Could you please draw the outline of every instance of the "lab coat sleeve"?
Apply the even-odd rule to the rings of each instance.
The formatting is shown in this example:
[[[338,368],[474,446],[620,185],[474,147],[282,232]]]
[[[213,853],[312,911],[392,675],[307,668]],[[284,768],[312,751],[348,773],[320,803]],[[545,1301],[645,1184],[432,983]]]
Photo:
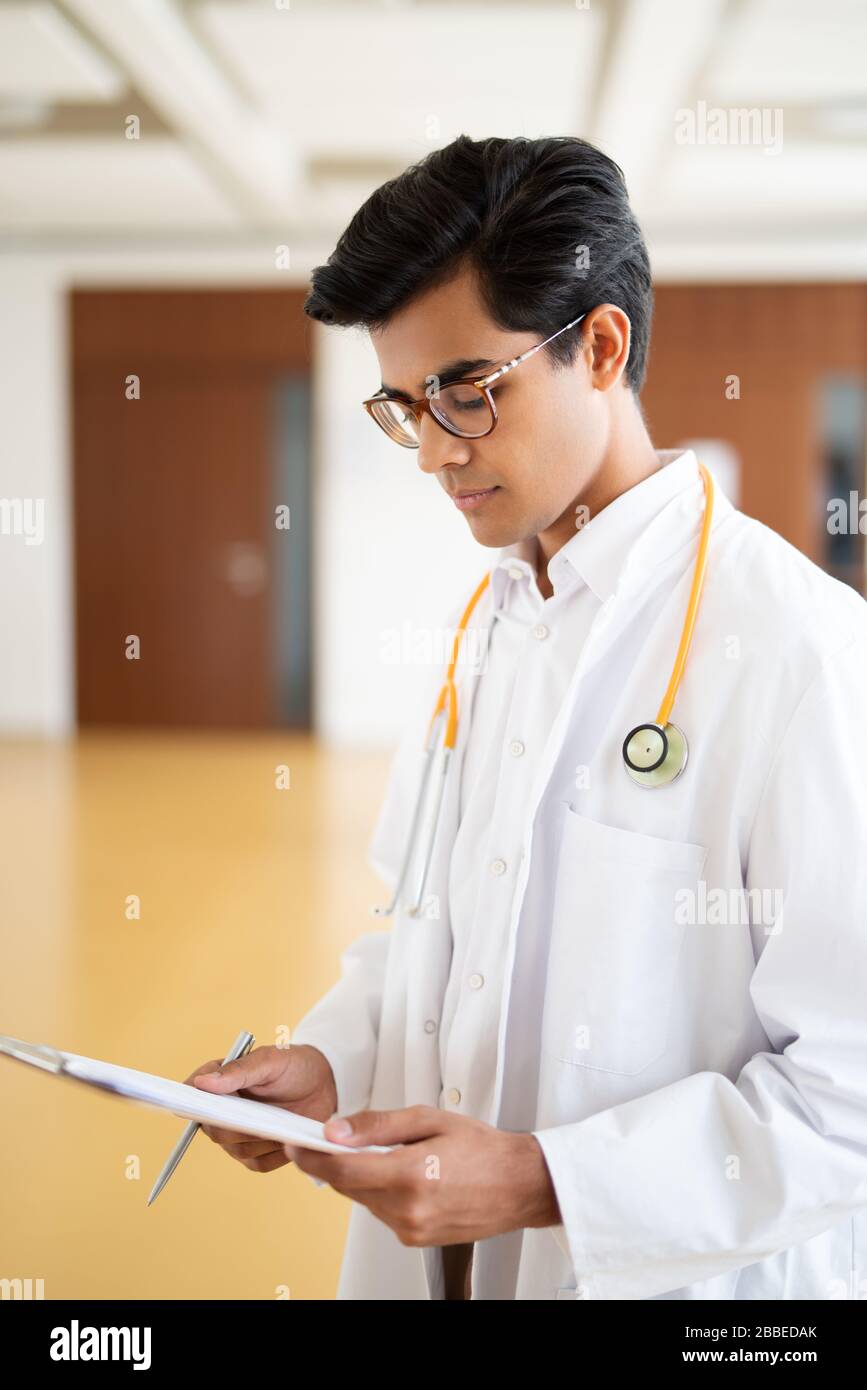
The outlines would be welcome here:
[[[768,1050],[753,1055],[734,1080],[715,1072],[701,1072],[572,1124],[537,1131],[564,1219],[553,1233],[568,1250],[583,1297],[644,1300],[758,1261],[830,1229],[867,1204],[867,744],[862,734],[867,692],[867,639],[862,625],[857,636],[825,660],[798,703],[771,762],[750,837],[747,888],[783,889],[782,923],[751,927],[757,959],[750,986],[751,1000],[769,1040]]]
[[[345,950],[341,958],[342,977],[302,1019],[293,1032],[293,1044],[314,1046],[322,1052],[332,1068],[337,1096],[336,1114],[349,1114],[368,1108],[373,1081],[391,933],[390,929],[364,933]],[[423,761],[424,742],[436,695],[444,677],[438,666],[418,670],[416,685],[418,696],[391,761],[384,796],[367,849],[367,862],[383,881],[389,899],[396,885]],[[445,631],[451,635],[464,605],[449,612]]]
[[[312,1045],[320,1050],[332,1066],[337,1094],[337,1114],[350,1114],[368,1107],[375,1064],[382,1002],[391,932],[386,929],[370,931],[358,937],[341,955],[341,978],[295,1027],[292,1041],[297,1045]],[[389,897],[397,881],[398,866],[408,825],[407,806],[419,768],[419,750],[424,728],[420,717],[414,712],[391,759],[385,793],[367,849],[367,862],[383,881]]]
[[[341,954],[341,978],[304,1017],[294,1030],[292,1038],[293,1045],[311,1045],[321,1051],[331,1065],[337,1094],[337,1114],[348,1114],[366,1108],[372,1084],[384,979],[390,932],[375,931],[361,935]]]
[[[386,965],[388,958],[390,930],[368,931],[352,942],[340,958],[340,979],[298,1023],[291,1041],[320,1049],[331,1065],[338,1098],[338,1115],[351,1115],[368,1107],[374,1074]],[[397,880],[397,854],[402,848],[407,820],[408,774],[420,733],[414,720],[405,730],[389,768],[388,784],[367,849],[367,861],[391,891]]]
[[[330,1064],[335,1084],[337,1114],[350,1114],[366,1108],[371,1088],[389,932],[370,932],[356,939],[343,953],[341,959],[342,977],[305,1016],[295,1028],[292,1039],[293,1045],[309,1045],[318,1049]],[[316,1187],[327,1186],[324,1181],[307,1174]]]

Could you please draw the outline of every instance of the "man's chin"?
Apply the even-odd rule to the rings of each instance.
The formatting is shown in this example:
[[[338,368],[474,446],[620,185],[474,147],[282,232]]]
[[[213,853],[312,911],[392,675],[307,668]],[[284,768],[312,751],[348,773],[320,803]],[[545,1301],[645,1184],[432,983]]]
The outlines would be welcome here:
[[[474,523],[468,523],[474,539],[482,546],[494,549],[501,549],[512,544],[519,538],[514,528],[504,526],[502,522],[497,524],[491,523],[485,523],[480,519]]]
[[[483,507],[475,511],[467,512],[463,514],[470,531],[479,544],[491,548],[502,548],[512,544],[520,539],[522,532],[520,527],[514,520],[488,512]]]

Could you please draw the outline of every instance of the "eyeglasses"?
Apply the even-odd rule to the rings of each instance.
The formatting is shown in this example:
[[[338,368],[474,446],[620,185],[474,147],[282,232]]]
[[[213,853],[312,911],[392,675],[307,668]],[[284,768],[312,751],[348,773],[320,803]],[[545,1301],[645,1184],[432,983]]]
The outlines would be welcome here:
[[[560,334],[575,326],[586,316],[585,312],[537,345],[480,379],[461,379],[440,386],[429,395],[414,401],[407,401],[380,393],[362,403],[374,422],[395,442],[407,448],[419,448],[422,418],[426,411],[445,431],[462,438],[481,438],[491,433],[496,426],[498,414],[490,386],[537,352]]]

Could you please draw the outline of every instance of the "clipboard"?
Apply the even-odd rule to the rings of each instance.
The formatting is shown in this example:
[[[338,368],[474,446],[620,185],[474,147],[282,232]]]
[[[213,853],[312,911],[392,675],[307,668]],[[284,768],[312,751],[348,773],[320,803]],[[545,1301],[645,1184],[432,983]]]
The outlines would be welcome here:
[[[0,1034],[0,1054],[63,1078],[105,1091],[148,1107],[167,1111],[180,1117],[241,1132],[253,1136],[325,1152],[341,1154],[388,1152],[395,1146],[368,1145],[355,1147],[339,1144],[323,1137],[323,1123],[267,1103],[239,1096],[211,1094],[184,1083],[60,1050],[49,1045],[35,1044]]]

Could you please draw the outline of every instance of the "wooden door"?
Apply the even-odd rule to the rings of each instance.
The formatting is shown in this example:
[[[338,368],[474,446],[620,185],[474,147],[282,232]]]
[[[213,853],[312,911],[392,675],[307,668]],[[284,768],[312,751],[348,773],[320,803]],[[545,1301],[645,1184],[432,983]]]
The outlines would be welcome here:
[[[741,509],[776,530],[816,562],[823,563],[827,528],[825,442],[822,436],[821,404],[823,384],[837,375],[867,378],[867,286],[842,284],[819,284],[661,286],[657,289],[647,383],[641,399],[656,448],[675,447],[686,439],[713,438],[732,444],[743,464]]]
[[[73,296],[76,607],[78,709],[80,724],[227,727],[268,727],[281,722],[274,645],[275,574],[288,572],[275,562],[275,546],[291,544],[291,537],[275,528],[274,459],[275,400],[288,375],[307,371],[301,293],[249,291],[78,292]],[[301,618],[309,587],[299,585],[285,611]],[[307,530],[309,518],[292,516],[296,529]],[[292,467],[308,468],[307,457],[292,460]]]

